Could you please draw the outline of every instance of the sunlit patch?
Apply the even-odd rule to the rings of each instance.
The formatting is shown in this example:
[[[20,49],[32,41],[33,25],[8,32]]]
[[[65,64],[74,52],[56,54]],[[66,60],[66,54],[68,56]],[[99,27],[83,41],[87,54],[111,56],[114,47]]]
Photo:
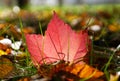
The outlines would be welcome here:
[[[17,14],[20,12],[20,7],[18,6],[14,6],[13,8],[13,12]]]

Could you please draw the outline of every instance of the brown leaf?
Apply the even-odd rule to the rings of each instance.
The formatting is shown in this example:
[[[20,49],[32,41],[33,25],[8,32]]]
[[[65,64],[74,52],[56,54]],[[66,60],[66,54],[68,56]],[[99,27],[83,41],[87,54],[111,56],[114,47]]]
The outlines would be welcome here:
[[[14,67],[13,66],[12,62],[8,59],[4,57],[0,57],[0,78],[4,78],[11,73]]]
[[[5,45],[1,43],[0,44],[0,50],[6,50],[8,48],[7,45]]]

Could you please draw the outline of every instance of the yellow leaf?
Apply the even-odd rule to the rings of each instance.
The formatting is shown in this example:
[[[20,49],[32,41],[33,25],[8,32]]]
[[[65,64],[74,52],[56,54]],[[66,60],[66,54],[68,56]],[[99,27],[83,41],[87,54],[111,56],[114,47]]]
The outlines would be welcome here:
[[[119,75],[114,75],[110,74],[110,81],[118,81]]]
[[[7,53],[2,50],[0,50],[0,56],[5,55],[7,55]]]

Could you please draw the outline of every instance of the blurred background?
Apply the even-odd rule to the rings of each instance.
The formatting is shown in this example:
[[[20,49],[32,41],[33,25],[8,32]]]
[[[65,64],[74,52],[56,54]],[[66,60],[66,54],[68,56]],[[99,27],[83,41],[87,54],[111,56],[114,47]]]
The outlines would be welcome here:
[[[6,6],[4,5],[9,6],[17,5],[21,6],[29,4],[32,6],[35,5],[35,6],[42,5],[48,5],[52,6],[59,5],[72,5],[87,4],[106,4],[110,3],[114,4],[115,3],[119,3],[120,1],[120,0],[0,0],[0,5],[2,6]]]

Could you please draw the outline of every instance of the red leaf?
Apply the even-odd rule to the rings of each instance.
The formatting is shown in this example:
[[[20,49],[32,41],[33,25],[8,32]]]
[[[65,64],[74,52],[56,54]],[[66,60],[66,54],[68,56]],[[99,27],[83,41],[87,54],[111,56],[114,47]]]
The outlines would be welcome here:
[[[45,36],[39,35],[34,35],[36,34],[31,35],[27,34],[26,37],[26,43],[29,51],[31,55],[31,57],[33,61],[38,63],[41,64],[45,61],[45,62],[49,63],[47,62],[54,62],[59,60],[63,60],[72,62],[79,58],[80,58],[84,57],[87,53],[88,51],[87,47],[88,41],[88,35],[86,30],[83,30],[78,33],[77,33],[71,29],[69,25],[66,24],[60,19],[59,18],[55,12],[54,15],[52,19],[48,25],[47,31],[45,32]],[[43,61],[43,59],[44,59],[46,60]]]

